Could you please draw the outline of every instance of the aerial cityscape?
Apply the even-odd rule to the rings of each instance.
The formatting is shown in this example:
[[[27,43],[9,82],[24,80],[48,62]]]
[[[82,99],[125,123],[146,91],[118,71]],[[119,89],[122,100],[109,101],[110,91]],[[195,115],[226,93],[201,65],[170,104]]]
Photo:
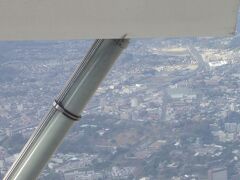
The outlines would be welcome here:
[[[221,38],[181,38],[137,40],[132,40],[129,46],[123,53],[82,114],[82,118],[71,130],[40,176],[39,180],[101,180],[105,179],[114,180],[218,180],[240,180],[240,174],[240,57],[240,34],[233,37]],[[55,98],[76,67],[80,63],[93,41],[27,41],[23,42],[0,42],[0,165],[0,180],[3,177],[18,155],[22,148],[51,106]]]

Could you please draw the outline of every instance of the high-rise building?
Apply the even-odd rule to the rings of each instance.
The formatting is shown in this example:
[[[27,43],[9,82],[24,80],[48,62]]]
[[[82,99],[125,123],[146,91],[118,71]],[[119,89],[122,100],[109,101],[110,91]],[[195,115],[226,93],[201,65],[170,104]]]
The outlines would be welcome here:
[[[136,98],[132,98],[131,101],[131,107],[137,107],[139,104],[138,99]]]
[[[227,173],[227,169],[225,168],[212,168],[214,169],[210,169],[208,172],[208,180],[228,180]]]

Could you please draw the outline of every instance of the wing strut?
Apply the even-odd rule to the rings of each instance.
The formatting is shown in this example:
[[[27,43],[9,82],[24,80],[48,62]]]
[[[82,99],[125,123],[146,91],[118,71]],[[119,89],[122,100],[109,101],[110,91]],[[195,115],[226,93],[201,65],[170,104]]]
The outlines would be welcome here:
[[[100,83],[104,78],[116,60],[123,50],[123,49],[127,47],[129,41],[126,39],[111,39],[107,40],[96,40],[86,56],[74,73],[63,90],[55,101],[52,108],[44,118],[43,122],[37,129],[28,141],[19,156],[6,175],[4,180],[25,180],[36,179],[39,174],[65,136],[67,132],[77,119],[81,118],[80,114],[83,109],[98,87]]]

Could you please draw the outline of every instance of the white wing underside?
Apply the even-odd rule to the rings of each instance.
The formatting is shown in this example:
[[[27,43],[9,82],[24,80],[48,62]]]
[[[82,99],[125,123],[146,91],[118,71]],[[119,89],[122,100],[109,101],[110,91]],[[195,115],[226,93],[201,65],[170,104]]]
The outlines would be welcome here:
[[[239,0],[0,0],[0,40],[28,40],[81,39],[116,38],[122,38],[125,34],[127,38],[164,37],[209,36],[227,36],[235,33]]]

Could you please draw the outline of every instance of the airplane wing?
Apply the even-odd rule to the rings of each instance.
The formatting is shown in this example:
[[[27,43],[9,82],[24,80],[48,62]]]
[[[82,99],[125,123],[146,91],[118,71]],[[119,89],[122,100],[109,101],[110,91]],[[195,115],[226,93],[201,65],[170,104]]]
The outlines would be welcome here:
[[[235,33],[239,0],[40,0],[0,0],[0,40],[20,40],[77,39],[117,38],[120,38],[125,35],[129,38],[162,37],[209,36],[227,36]]]

